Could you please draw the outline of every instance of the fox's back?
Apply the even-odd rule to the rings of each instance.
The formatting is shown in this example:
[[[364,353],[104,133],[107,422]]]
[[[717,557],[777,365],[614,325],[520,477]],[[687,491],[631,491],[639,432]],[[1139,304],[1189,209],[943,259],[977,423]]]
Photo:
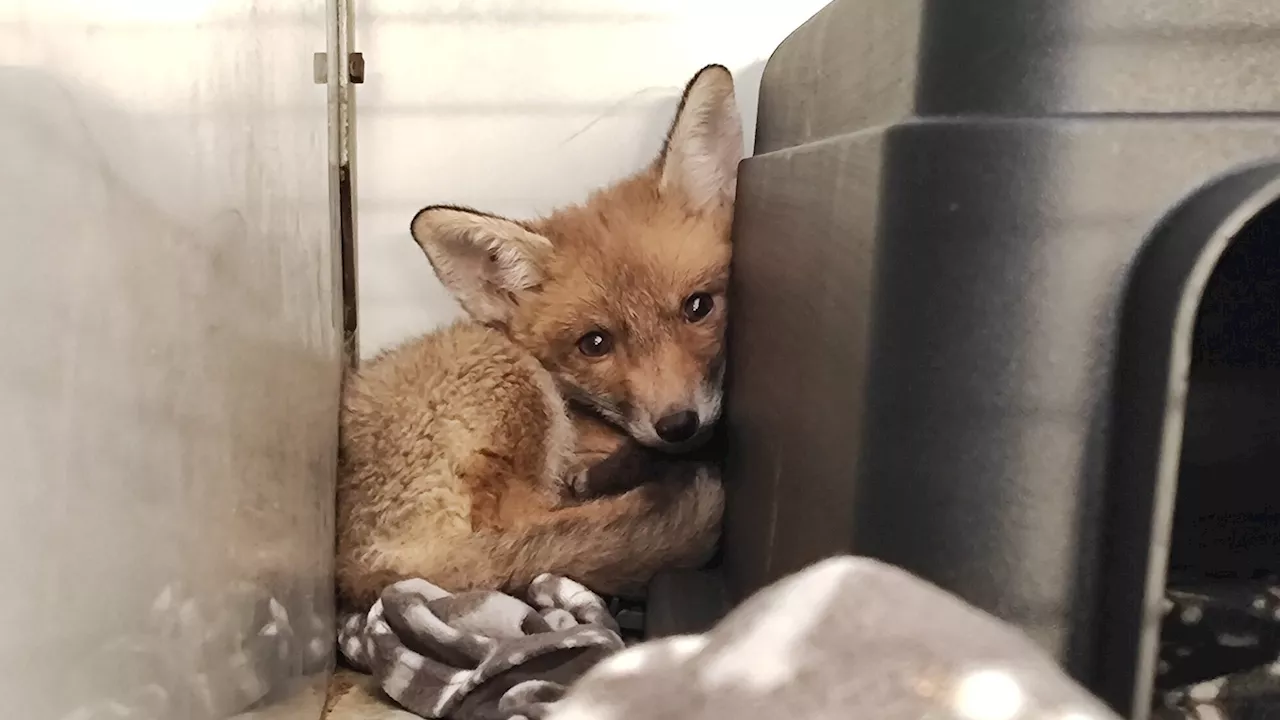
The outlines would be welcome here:
[[[532,375],[541,371],[536,361],[497,331],[465,320],[435,331],[377,355],[348,377],[343,396],[343,429],[346,437],[359,446],[376,439],[388,430],[428,430],[431,424],[472,421],[477,411],[472,400],[477,396],[500,395],[514,383],[527,384]],[[404,448],[403,438],[388,438],[396,449]],[[488,408],[495,408],[501,403],[485,403]]]
[[[349,376],[344,390],[341,422],[342,454],[338,485],[338,523],[339,555],[348,559],[388,542],[438,545],[444,550],[493,518],[478,517],[486,501],[511,489],[490,486],[492,464],[511,469],[500,476],[534,480],[559,472],[572,444],[572,431],[562,403],[546,370],[528,353],[518,348],[499,332],[472,322],[460,322],[378,355]]]

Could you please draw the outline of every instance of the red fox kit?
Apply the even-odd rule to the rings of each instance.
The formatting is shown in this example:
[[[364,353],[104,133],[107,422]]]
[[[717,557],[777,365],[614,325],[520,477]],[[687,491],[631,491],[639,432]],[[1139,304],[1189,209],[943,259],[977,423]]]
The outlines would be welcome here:
[[[451,590],[521,588],[544,571],[569,576],[604,594],[642,586],[660,568],[695,566],[709,558],[718,534],[724,498],[715,466],[679,456],[704,442],[720,416],[731,218],[743,138],[730,75],[724,67],[708,66],[689,81],[663,151],[648,168],[540,220],[521,222],[447,205],[424,208],[411,221],[412,235],[470,318],[382,354],[349,378],[344,392],[337,520],[339,597],[346,606],[367,607],[388,583],[418,576]]]

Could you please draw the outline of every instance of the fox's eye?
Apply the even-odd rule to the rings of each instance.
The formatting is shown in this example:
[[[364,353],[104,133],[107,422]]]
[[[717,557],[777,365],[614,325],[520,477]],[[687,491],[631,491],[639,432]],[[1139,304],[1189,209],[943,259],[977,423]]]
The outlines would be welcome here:
[[[682,310],[685,318],[688,322],[698,322],[708,316],[714,307],[714,300],[710,294],[703,292],[699,292],[691,295],[684,301]]]
[[[592,357],[600,357],[609,353],[613,347],[613,343],[612,339],[608,333],[602,331],[596,330],[587,333],[579,339],[577,345],[579,349],[585,356]]]

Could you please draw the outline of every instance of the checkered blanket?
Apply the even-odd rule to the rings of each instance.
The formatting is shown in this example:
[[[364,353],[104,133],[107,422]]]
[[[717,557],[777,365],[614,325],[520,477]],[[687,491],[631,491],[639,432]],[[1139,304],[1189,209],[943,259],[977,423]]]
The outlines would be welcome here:
[[[534,720],[544,717],[568,686],[599,660],[623,648],[617,625],[603,600],[580,584],[562,577],[543,575],[532,583],[525,600],[491,590],[452,594],[424,580],[406,580],[388,587],[368,614],[350,614],[341,619],[338,645],[349,664],[372,675],[377,686],[391,701],[423,718],[449,718],[453,720]],[[330,718],[343,717],[346,710],[330,709]],[[330,705],[340,707],[341,698],[330,698]]]
[[[451,717],[462,719],[546,718],[546,720],[1119,720],[1101,703],[1069,679],[1049,657],[1020,632],[902,570],[866,559],[833,558],[785,579],[751,597],[708,633],[658,640],[609,654],[621,646],[605,640],[585,660],[601,659],[564,693],[564,687],[580,665],[566,672],[562,660],[524,666],[524,675],[504,678],[502,657],[519,643],[544,642],[556,633],[547,633],[533,617],[569,609],[575,604],[567,597],[531,598],[530,615],[488,593],[452,600],[427,584],[418,584],[417,596],[397,610],[372,613],[373,623],[387,622],[387,659],[415,657],[392,684],[399,692],[435,700],[429,711],[411,714],[380,698],[378,688],[342,673],[336,678],[329,720],[415,720],[416,715],[439,717],[444,697],[456,698]],[[505,635],[486,645],[454,654],[455,661],[429,663],[422,651],[406,652],[404,639],[436,634],[457,639],[452,644],[431,640],[433,653],[445,645],[474,643],[476,634],[492,636],[493,618],[523,616],[540,632],[519,631],[507,621]],[[583,594],[569,637],[604,637],[603,605]],[[416,611],[421,628],[413,633],[393,630],[410,606],[437,604],[431,612]],[[476,685],[479,673],[501,678],[493,689]],[[453,612],[446,608],[451,601],[469,609]]]

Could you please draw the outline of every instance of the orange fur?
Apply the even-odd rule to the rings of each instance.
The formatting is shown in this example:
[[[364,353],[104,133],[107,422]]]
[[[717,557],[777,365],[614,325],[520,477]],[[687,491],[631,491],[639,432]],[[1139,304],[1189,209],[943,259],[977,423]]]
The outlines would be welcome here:
[[[663,567],[689,567],[706,561],[717,537],[724,500],[716,469],[704,463],[646,456],[635,442],[675,452],[696,447],[719,417],[733,190],[742,141],[730,76],[714,65],[691,80],[664,151],[650,168],[538,221],[520,223],[458,208],[428,207],[413,219],[413,233],[441,279],[472,317],[376,357],[350,378],[344,391],[338,501],[338,582],[344,605],[367,607],[389,581],[422,576],[448,589],[516,589],[543,572],[562,573],[606,594],[638,588]],[[701,427],[686,440],[670,442],[654,429],[665,414],[692,410]],[[612,338],[608,354],[595,358],[583,352],[579,339],[598,330]],[[694,318],[687,309],[693,294],[711,299]],[[628,476],[593,479],[606,472]]]

